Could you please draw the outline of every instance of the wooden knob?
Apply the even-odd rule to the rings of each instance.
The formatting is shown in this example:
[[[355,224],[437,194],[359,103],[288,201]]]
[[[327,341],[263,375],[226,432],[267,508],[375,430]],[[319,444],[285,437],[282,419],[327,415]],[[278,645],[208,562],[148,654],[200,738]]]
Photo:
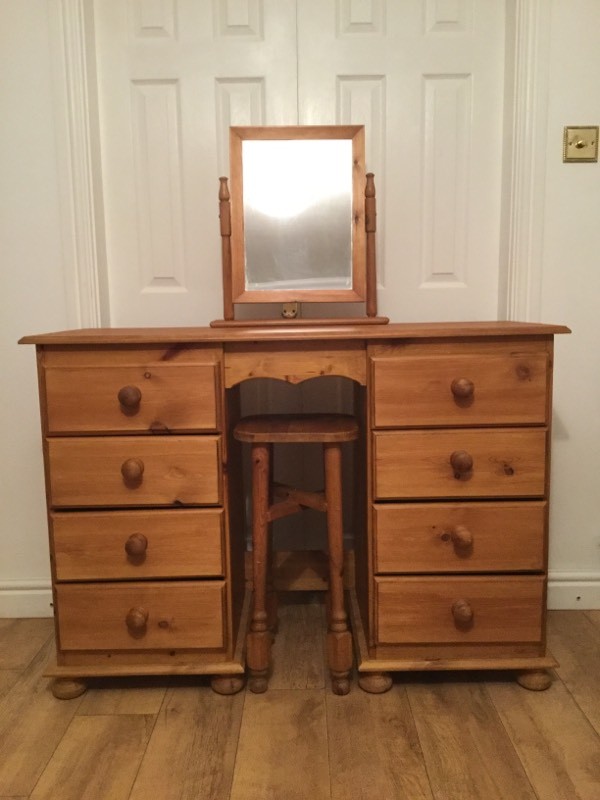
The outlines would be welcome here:
[[[450,457],[450,463],[457,479],[465,475],[471,471],[473,467],[473,458],[467,451],[461,450],[457,450],[452,453]]]
[[[451,384],[451,391],[456,399],[464,400],[472,398],[474,394],[474,383],[466,377],[461,377],[453,380]]]
[[[473,611],[469,603],[466,599],[459,599],[452,604],[452,614],[456,623],[463,626],[470,624],[472,621],[474,616]]]
[[[149,613],[147,610],[141,607],[134,607],[129,610],[125,620],[129,632],[133,637],[138,637],[145,634],[146,630]]]
[[[472,547],[473,543],[473,536],[470,530],[463,525],[458,525],[450,531],[450,537],[455,547],[465,549]]]
[[[125,551],[129,557],[138,559],[146,554],[148,543],[147,537],[140,533],[134,533],[128,537],[125,543]]]
[[[144,471],[144,464],[142,460],[138,458],[128,458],[121,466],[121,473],[126,482],[133,483],[141,482]]]
[[[123,408],[129,410],[137,408],[140,404],[142,397],[141,391],[137,386],[127,385],[120,389],[117,396],[120,404]]]

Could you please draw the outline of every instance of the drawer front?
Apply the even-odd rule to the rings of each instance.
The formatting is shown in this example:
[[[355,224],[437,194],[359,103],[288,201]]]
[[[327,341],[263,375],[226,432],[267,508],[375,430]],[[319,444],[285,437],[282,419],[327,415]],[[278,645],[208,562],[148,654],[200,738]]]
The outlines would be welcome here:
[[[218,509],[171,510],[52,513],[51,520],[56,579],[60,581],[122,579],[136,580],[158,578],[198,577],[224,576],[223,543],[223,512]]]
[[[126,437],[52,438],[48,439],[51,505],[56,507],[117,506],[139,506],[148,505],[165,506],[219,504],[221,497],[219,461],[220,440],[218,436],[160,436],[156,437]]]
[[[216,365],[212,364],[155,364],[111,367],[107,365],[46,367],[45,373],[48,431],[55,434],[107,432],[155,432],[217,430],[216,393]]]
[[[443,497],[543,497],[545,492],[546,451],[546,429],[517,429],[445,430],[377,432],[373,434],[374,482],[374,498],[378,499]]]
[[[541,642],[544,604],[544,580],[543,576],[461,577],[421,577],[375,578],[376,610],[376,635],[378,644],[476,643]]]
[[[490,572],[543,571],[545,561],[546,502],[527,502],[479,503],[431,503],[395,505],[378,505],[374,507],[374,537],[375,571],[381,573],[470,572]]]
[[[508,351],[497,355],[488,354],[388,357],[371,359],[373,420],[375,427],[398,427],[545,424],[547,412],[547,358],[546,353],[522,354]]]
[[[128,583],[60,584],[56,586],[58,627],[61,650],[122,650],[196,648],[222,648],[224,644],[224,581],[206,582],[163,583],[157,582]]]

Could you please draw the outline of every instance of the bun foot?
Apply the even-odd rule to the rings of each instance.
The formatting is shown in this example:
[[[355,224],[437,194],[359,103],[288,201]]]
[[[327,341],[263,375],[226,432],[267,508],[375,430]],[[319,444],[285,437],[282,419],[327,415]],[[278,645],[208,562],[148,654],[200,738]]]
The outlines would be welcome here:
[[[519,685],[531,691],[542,691],[548,689],[552,682],[552,677],[546,670],[529,670],[517,674],[516,679]]]
[[[87,684],[83,681],[75,679],[65,679],[55,679],[51,686],[51,690],[54,696],[58,699],[65,700],[77,698],[87,691]]]
[[[250,674],[248,678],[248,687],[251,692],[259,694],[266,692],[268,685],[268,676],[265,672],[265,674]]]
[[[211,688],[215,693],[223,695],[232,695],[238,693],[244,686],[244,677],[241,675],[220,675],[211,677]]]
[[[377,694],[386,692],[392,687],[392,679],[389,673],[383,672],[382,673],[374,672],[370,673],[359,673],[358,682],[360,688],[369,693],[375,693]]]
[[[345,695],[349,694],[351,685],[350,682],[349,677],[332,676],[331,682],[332,692],[336,695]]]

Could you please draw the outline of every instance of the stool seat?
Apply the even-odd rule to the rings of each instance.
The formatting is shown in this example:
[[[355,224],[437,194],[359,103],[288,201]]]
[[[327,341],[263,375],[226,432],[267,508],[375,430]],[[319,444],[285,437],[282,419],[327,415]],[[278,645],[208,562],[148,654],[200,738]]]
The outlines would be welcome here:
[[[358,437],[358,426],[355,418],[351,415],[339,414],[269,414],[245,417],[236,424],[233,435],[237,440],[249,443],[259,442],[268,443],[327,443],[353,441]]]

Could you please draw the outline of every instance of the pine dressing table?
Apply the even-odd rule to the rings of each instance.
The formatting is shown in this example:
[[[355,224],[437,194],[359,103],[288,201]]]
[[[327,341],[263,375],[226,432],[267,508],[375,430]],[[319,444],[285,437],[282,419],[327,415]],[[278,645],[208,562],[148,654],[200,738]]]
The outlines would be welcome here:
[[[243,686],[247,603],[240,446],[230,434],[239,416],[239,389],[243,381],[266,377],[297,383],[318,376],[344,376],[354,381],[354,410],[361,426],[355,541],[355,574],[349,598],[359,682],[368,691],[385,691],[393,670],[511,669],[527,688],[546,688],[554,661],[546,651],[545,635],[553,336],[569,332],[565,326],[509,322],[368,324],[78,330],[23,337],[20,342],[37,348],[57,652],[56,664],[49,668],[57,697],[76,696],[91,676],[210,674],[214,690],[231,694]]]

